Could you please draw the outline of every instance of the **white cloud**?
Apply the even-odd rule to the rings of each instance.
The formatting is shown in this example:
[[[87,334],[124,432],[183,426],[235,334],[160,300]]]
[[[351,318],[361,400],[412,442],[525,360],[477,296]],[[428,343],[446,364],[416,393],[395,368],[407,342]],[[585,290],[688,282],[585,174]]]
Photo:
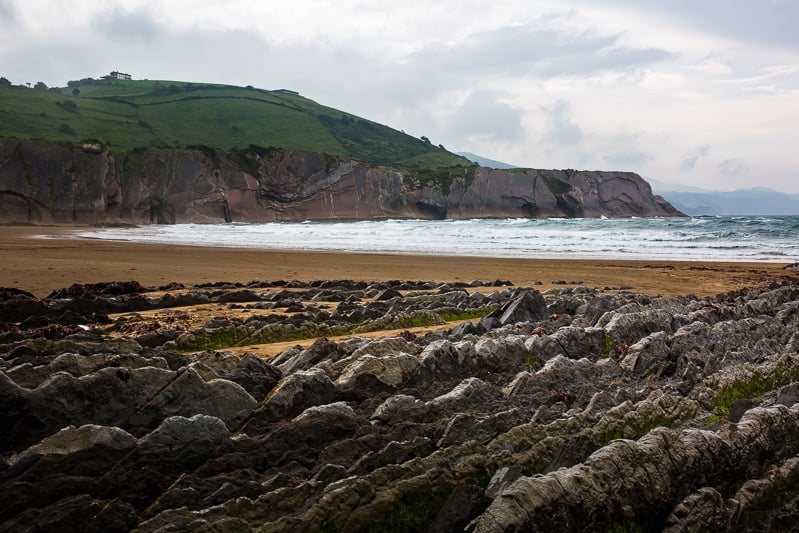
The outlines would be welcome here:
[[[690,69],[698,72],[715,75],[725,75],[730,74],[734,71],[730,66],[719,61],[711,60],[706,60],[701,63],[690,66]]]
[[[604,156],[604,160],[614,166],[613,170],[625,170],[634,171],[635,168],[639,167],[648,161],[652,159],[651,155],[641,151],[624,151]]]
[[[718,166],[722,173],[726,176],[735,177],[740,175],[749,171],[749,165],[743,159],[737,158],[729,158],[721,162]]]
[[[680,172],[687,172],[693,170],[699,160],[707,157],[710,153],[710,144],[705,143],[684,156],[680,166]]]
[[[152,41],[167,31],[152,19],[150,14],[143,8],[132,11],[125,10],[115,5],[110,11],[101,13],[92,18],[90,23],[93,30],[106,36],[107,39],[117,42],[121,40],[126,43],[138,45],[143,41]]]
[[[799,73],[799,64],[793,64],[789,65],[773,65],[762,68],[758,70],[759,74],[752,76],[727,80],[725,80],[725,83],[734,84],[745,84],[760,83],[778,78],[781,78]]]
[[[615,6],[623,6],[649,12],[676,20],[681,24],[701,32],[720,36],[730,39],[773,46],[795,47],[799,45],[799,35],[796,31],[796,22],[799,18],[799,3],[791,0],[765,2],[746,0],[705,0],[698,2],[691,0],[599,0],[604,4]]]
[[[16,16],[16,12],[13,5],[11,4],[10,0],[0,0],[0,25],[9,25],[14,22]]]
[[[493,91],[483,90],[478,90],[471,93],[468,97],[447,120],[444,127],[450,130],[450,135],[461,135],[473,140],[485,140],[518,141],[524,138],[525,133],[521,125],[521,114],[519,110],[501,101],[502,95]]]
[[[542,106],[542,110],[547,118],[548,126],[543,138],[544,142],[553,144],[566,145],[571,145],[579,143],[583,137],[582,129],[578,123],[573,120],[571,107],[569,103],[562,100],[558,100],[549,106]]]

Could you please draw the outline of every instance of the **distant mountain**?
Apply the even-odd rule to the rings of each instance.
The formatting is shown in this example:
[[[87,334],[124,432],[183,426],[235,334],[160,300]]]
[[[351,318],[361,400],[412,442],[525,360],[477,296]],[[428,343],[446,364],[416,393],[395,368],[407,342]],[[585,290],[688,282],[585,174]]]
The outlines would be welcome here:
[[[0,137],[77,142],[94,139],[115,152],[147,147],[176,148],[200,145],[224,150],[247,149],[250,145],[317,152],[354,158],[371,164],[407,168],[437,168],[469,165],[469,161],[421,138],[416,138],[381,124],[320,104],[289,90],[262,90],[257,88],[175,81],[87,79],[69,82],[66,88],[30,88],[0,84]]]
[[[766,188],[758,188],[740,189],[732,191],[715,191],[691,187],[681,188],[682,190],[668,190],[669,185],[652,179],[646,179],[652,186],[655,193],[661,195],[676,208],[689,215],[799,215],[799,195],[785,193]]]
[[[518,168],[518,166],[505,163],[487,158],[468,152],[456,152],[457,154],[466,158],[478,164],[482,167],[498,169],[505,169]]]
[[[663,194],[664,191],[669,192],[683,192],[706,193],[710,193],[719,192],[703,188],[689,185],[671,183],[667,183],[650,177],[643,177],[651,186],[653,190],[658,194]]]

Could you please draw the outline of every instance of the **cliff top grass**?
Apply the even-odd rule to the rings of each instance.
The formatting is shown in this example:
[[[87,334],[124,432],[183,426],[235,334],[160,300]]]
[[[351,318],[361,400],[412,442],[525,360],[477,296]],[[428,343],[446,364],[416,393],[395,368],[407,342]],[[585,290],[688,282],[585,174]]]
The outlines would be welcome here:
[[[83,80],[70,82],[65,88],[33,88],[0,84],[0,136],[58,141],[98,140],[114,151],[127,151],[139,147],[179,147],[202,145],[228,150],[245,148],[251,145],[313,151],[352,157],[372,164],[408,168],[433,168],[470,165],[469,161],[440,147],[388,127],[318,103],[291,91],[172,81],[138,80]]]

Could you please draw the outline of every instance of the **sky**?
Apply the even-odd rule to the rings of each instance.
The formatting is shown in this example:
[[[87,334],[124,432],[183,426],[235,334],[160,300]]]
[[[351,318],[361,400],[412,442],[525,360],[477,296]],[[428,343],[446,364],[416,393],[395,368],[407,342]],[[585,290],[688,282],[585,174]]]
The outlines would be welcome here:
[[[313,100],[431,140],[435,144],[524,167],[633,171],[673,187],[694,186],[718,190],[763,187],[799,194],[799,0],[497,0],[493,1],[457,0],[386,2],[362,0],[293,0],[289,2],[250,0],[166,0],[159,2],[132,0],[0,0],[0,74],[16,84],[41,82],[62,88],[70,80],[101,76],[115,69],[142,78],[292,89]]]

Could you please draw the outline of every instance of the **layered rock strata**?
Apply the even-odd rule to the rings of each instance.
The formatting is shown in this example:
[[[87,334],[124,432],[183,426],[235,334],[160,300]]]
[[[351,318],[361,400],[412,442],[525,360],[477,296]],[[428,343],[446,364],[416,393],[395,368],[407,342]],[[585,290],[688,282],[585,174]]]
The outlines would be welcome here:
[[[156,294],[136,283],[74,287],[41,300],[11,288],[0,291],[0,502],[0,529],[111,531],[385,531],[668,530],[789,531],[799,520],[799,284],[795,281],[707,298],[659,298],[574,285],[541,293],[500,283],[437,285],[424,282],[367,284],[345,281],[166,287]],[[221,349],[195,351],[200,338],[234,346],[294,320],[298,339],[306,327],[350,323],[350,331],[373,324],[408,324],[398,336],[321,338],[306,347],[293,346],[266,360]],[[256,318],[235,325],[217,317],[200,326],[176,323],[147,328],[143,310],[181,302],[222,304]],[[409,331],[421,325],[471,315],[473,319],[425,333]]]
[[[208,148],[155,148],[115,154],[98,143],[60,143],[0,138],[0,221],[30,223],[126,223],[247,222],[405,218],[433,219],[495,217],[588,217],[675,216],[682,215],[661,197],[653,195],[650,186],[638,175],[628,172],[517,169],[511,171],[472,167],[437,170],[401,170],[373,166],[347,158],[325,154],[257,148],[229,152]]]

